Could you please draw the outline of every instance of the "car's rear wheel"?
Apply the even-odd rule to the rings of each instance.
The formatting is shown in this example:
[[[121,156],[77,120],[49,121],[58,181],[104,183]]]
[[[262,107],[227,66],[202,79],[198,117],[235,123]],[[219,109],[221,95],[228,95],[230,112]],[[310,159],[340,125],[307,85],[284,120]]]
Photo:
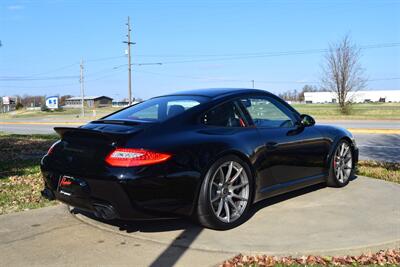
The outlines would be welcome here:
[[[252,200],[253,194],[253,179],[248,164],[236,156],[231,155],[220,158],[213,164],[207,173],[201,187],[198,203],[198,218],[200,223],[205,226],[210,228],[223,230],[232,228],[240,224],[246,220],[246,216]]]
[[[346,140],[341,140],[338,144],[334,153],[331,160],[329,176],[327,182],[328,186],[337,187],[342,187],[348,184],[350,179],[354,176],[354,169],[353,152],[350,144]]]

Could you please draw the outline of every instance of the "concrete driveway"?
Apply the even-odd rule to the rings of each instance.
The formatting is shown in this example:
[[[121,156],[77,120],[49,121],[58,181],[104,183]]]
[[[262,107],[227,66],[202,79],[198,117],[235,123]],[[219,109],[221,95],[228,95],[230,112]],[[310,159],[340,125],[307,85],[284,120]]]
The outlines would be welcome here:
[[[258,253],[280,255],[298,255],[303,254],[340,255],[352,253],[356,254],[387,248],[400,247],[400,185],[363,177],[353,180],[346,188],[339,189],[316,186],[278,197],[257,204],[250,219],[245,223],[235,229],[223,232],[204,229],[186,220],[170,220],[143,222],[118,222],[104,223],[80,213],[71,214],[65,205],[59,205],[52,207],[0,216],[0,257],[2,266],[86,265],[161,266],[214,266],[225,259],[240,253]]]

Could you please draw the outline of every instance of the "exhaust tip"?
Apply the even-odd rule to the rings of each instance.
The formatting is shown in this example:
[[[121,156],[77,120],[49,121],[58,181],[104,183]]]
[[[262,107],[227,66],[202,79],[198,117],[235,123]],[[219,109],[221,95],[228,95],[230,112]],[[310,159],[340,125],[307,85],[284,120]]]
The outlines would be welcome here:
[[[107,220],[112,220],[117,218],[117,215],[114,208],[113,207],[109,205],[99,204],[95,203],[97,204],[93,204],[94,210],[94,215],[99,218]]]

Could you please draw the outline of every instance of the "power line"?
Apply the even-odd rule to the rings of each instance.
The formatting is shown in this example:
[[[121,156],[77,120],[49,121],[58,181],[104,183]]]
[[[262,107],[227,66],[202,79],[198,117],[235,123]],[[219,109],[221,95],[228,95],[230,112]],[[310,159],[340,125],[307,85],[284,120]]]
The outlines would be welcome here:
[[[79,65],[79,63],[74,63],[72,64],[71,64],[61,67],[51,70],[45,72],[37,73],[32,75],[28,75],[31,77],[40,76],[51,73],[57,72],[61,70],[67,69],[77,65]]]
[[[144,73],[155,75],[166,76],[177,78],[191,79],[200,80],[204,80],[208,82],[219,82],[217,81],[224,82],[252,82],[271,84],[317,84],[321,82],[316,81],[279,81],[275,80],[273,81],[249,79],[226,79],[214,78],[198,76],[182,75],[167,74],[165,73],[151,72],[153,71],[134,70],[135,72]],[[372,82],[376,81],[395,80],[400,80],[400,77],[390,77],[388,78],[380,78],[368,79],[366,80]]]
[[[299,55],[321,53],[327,52],[329,49],[308,49],[306,50],[296,50],[276,52],[239,53],[235,54],[209,54],[187,55],[143,55],[139,54],[134,56],[139,57],[179,57],[183,58],[188,57],[207,57],[204,59],[191,59],[183,60],[148,63],[131,63],[131,66],[135,65],[138,66],[156,65],[173,64],[204,62],[217,61],[232,60],[254,58],[277,57],[282,56]],[[75,66],[80,64],[77,62],[51,70],[45,72],[22,76],[18,76],[0,77],[0,81],[14,81],[22,79],[27,80],[73,79],[77,77],[70,76],[50,77],[40,77],[33,79],[37,76],[41,76],[45,74],[52,73]],[[383,43],[379,44],[374,44],[359,46],[363,50],[396,47],[400,47],[400,43]],[[109,56],[111,57],[93,58],[85,61],[88,62],[94,62],[107,61],[115,59],[123,58],[126,56]],[[123,64],[122,66],[127,66],[127,64]]]
[[[63,87],[70,86],[74,86],[78,83],[69,83],[67,84],[57,84],[42,86],[28,86],[20,85],[22,86],[10,85],[2,85],[2,88],[13,88],[30,89],[39,89],[48,88]]]
[[[59,84],[55,84],[40,86],[29,86],[22,85],[20,86],[16,85],[12,85],[4,84],[6,85],[1,85],[2,88],[10,88],[29,89],[41,89],[50,88],[65,87],[76,86],[79,81],[77,78],[77,82],[73,83]],[[90,83],[94,81],[101,80],[102,80],[109,77],[114,76],[119,73],[116,72],[127,71],[124,69],[119,69],[113,73],[108,74],[94,79],[85,79],[85,84]]]
[[[190,63],[203,62],[222,61],[242,59],[260,58],[298,55],[312,54],[325,53],[329,51],[329,49],[310,49],[306,50],[297,50],[277,52],[248,53],[236,54],[224,54],[220,55],[216,54],[204,55],[191,55],[184,56],[180,55],[180,56],[175,55],[175,57],[205,57],[205,59],[191,59],[170,61],[160,62],[162,64],[175,64]],[[400,43],[386,43],[384,44],[375,44],[360,46],[359,48],[363,50],[383,48],[396,47],[400,46]],[[163,57],[161,54],[159,57]]]
[[[104,79],[105,78],[109,78],[107,77],[113,76],[117,73],[126,71],[126,69],[119,69],[115,71],[113,72],[115,73],[112,73],[102,76],[99,77],[94,79],[88,79],[86,80],[87,84],[89,82],[91,82]]]
[[[400,80],[400,77],[392,77],[390,78],[381,78],[371,79],[367,79],[367,81],[379,81],[394,80]]]
[[[71,75],[69,76],[62,76],[44,77],[36,77],[16,76],[0,76],[0,81],[36,81],[55,80],[76,79],[80,76],[75,76]]]
[[[202,57],[221,57],[254,56],[261,56],[268,55],[272,56],[277,55],[277,56],[290,54],[319,53],[326,52],[329,50],[325,48],[320,48],[318,49],[292,50],[287,51],[267,52],[256,52],[242,53],[220,54],[198,54],[174,55],[152,54],[154,55],[138,54],[134,56],[139,57],[169,57],[173,58]],[[363,45],[358,48],[362,49],[367,49],[382,48],[395,47],[400,46],[400,43],[380,43],[382,44],[377,44]]]
[[[49,76],[44,77],[40,77],[22,76],[0,76],[0,82],[3,81],[41,81],[52,80],[71,79],[79,79],[79,76],[74,75],[71,75],[67,76],[57,76],[47,77]],[[100,74],[113,71],[116,69],[118,69],[123,66],[127,66],[127,64],[123,64],[116,67],[104,69],[100,71],[90,74],[89,77],[92,77],[97,75]]]
[[[105,72],[113,71],[122,67],[135,65],[140,66],[153,65],[172,64],[213,61],[233,60],[245,58],[251,58],[274,57],[281,56],[298,55],[327,52],[329,49],[309,49],[307,50],[298,50],[277,52],[261,53],[222,54],[192,55],[190,57],[218,57],[216,58],[196,59],[160,62],[154,63],[130,63],[117,66],[111,69],[106,69],[89,75],[89,78]],[[74,63],[44,72],[25,76],[0,76],[0,82],[10,81],[14,82],[35,81],[68,80],[75,79],[79,80],[79,76],[74,75],[54,76],[42,76],[42,75],[55,72],[69,68],[80,63]],[[200,77],[181,75],[173,75],[169,74],[135,70],[135,71],[157,75],[169,76],[172,77],[211,81],[248,82],[253,80],[219,79],[204,77]],[[360,46],[360,49],[374,49],[394,47],[400,46],[400,43],[383,43],[379,44],[373,44]],[[69,83],[67,84],[60,84],[41,86],[28,86],[2,85],[2,87],[17,88],[41,88],[62,87],[75,85],[75,83]],[[257,80],[258,83],[292,83],[296,84],[319,83],[314,81],[267,81]],[[126,57],[124,56],[114,56],[112,57],[95,58],[87,60],[90,62],[106,61]],[[400,79],[399,77],[392,77],[390,78],[368,79],[369,82],[392,80],[396,80]],[[94,81],[106,78],[115,74],[110,74],[94,79],[89,79],[89,81]],[[166,57],[187,57],[190,55],[163,55]],[[146,56],[144,55],[136,55],[139,56]]]
[[[267,81],[250,79],[246,80],[242,79],[228,79],[214,78],[197,76],[181,75],[168,74],[155,72],[139,70],[134,70],[135,72],[144,73],[155,75],[166,76],[178,78],[190,79],[199,80],[203,80],[207,82],[251,82],[266,83],[291,83],[302,84],[313,83],[317,83],[319,82],[301,81]]]
[[[114,56],[110,57],[96,58],[86,60],[86,62],[96,62],[105,61],[109,61],[114,59],[125,58],[125,56]]]
[[[7,78],[18,79],[22,78],[26,80],[30,79],[33,80],[46,80],[50,78],[46,77],[40,77],[46,74],[52,73],[71,68],[72,67],[81,65],[80,64],[80,62],[75,62],[64,66],[49,70],[44,72],[36,73],[28,75],[16,76],[9,76],[4,78]],[[108,61],[114,59],[120,58],[124,58],[126,56],[113,56],[111,57],[93,58],[85,61],[88,62],[93,62]],[[3,77],[0,76],[0,80],[2,80]],[[34,78],[38,77],[37,78],[39,79],[32,79]],[[55,77],[51,77],[52,80]]]

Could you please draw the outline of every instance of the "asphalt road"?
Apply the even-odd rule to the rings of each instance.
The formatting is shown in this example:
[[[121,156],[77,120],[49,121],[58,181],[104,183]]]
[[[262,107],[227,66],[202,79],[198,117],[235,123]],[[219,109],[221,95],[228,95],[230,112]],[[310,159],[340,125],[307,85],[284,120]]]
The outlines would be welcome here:
[[[360,158],[362,160],[372,160],[392,162],[400,162],[400,135],[378,134],[354,134],[356,141],[358,148],[359,146]]]
[[[50,134],[55,133],[53,129],[54,127],[67,126],[64,124],[43,124],[45,125],[39,124],[0,124],[0,132],[12,133],[17,134]],[[77,124],[75,125],[67,125],[70,127],[78,127],[79,125]]]
[[[360,150],[360,159],[365,160],[374,160],[383,161],[400,162],[400,134],[369,134],[355,133],[354,135],[358,146]],[[0,132],[4,132],[20,134],[47,134],[54,133],[53,127],[62,126],[76,127],[81,123],[78,123],[67,125],[61,123],[59,124],[0,124]],[[335,125],[346,128],[367,129],[400,129],[400,122],[396,121],[391,122],[389,121],[324,121],[320,124],[326,124]]]
[[[398,120],[318,120],[317,123],[322,124],[334,125],[346,128],[368,129],[400,129],[400,121]]]

